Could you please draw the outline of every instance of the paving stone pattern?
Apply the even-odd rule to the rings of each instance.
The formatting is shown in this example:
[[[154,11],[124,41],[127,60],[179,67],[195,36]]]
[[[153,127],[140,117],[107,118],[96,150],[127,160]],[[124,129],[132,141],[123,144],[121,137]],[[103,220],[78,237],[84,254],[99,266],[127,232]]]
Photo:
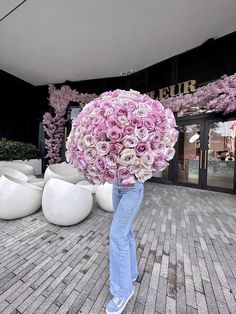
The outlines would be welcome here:
[[[167,313],[218,314],[236,313],[236,196],[194,189],[150,183],[145,183],[145,197],[142,207],[134,222],[140,275],[135,284],[135,292],[123,313],[138,313],[153,314]],[[94,314],[105,313],[105,306],[112,297],[109,291],[109,232],[113,214],[99,209],[95,202],[91,214],[82,222],[72,227],[60,227],[47,222],[41,210],[31,216],[12,221],[0,220],[0,313],[8,314],[57,313],[64,314],[89,313]]]

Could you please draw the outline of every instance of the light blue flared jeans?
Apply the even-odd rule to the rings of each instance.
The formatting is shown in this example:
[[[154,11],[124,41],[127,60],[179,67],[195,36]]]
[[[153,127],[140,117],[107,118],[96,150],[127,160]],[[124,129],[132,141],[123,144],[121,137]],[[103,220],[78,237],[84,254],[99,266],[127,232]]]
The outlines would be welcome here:
[[[134,290],[132,279],[139,275],[137,262],[135,237],[133,227],[133,223],[142,203],[144,191],[144,184],[138,181],[137,180],[133,187],[122,187],[118,181],[113,182],[113,190],[112,195],[113,201],[114,215],[111,226],[109,239],[110,255],[110,291],[113,296],[126,297]]]

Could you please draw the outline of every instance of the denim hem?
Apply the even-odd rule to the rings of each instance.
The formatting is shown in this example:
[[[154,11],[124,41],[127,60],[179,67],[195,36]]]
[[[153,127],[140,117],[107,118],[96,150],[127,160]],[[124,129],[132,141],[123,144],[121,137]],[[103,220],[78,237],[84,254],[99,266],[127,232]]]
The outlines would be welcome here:
[[[133,284],[133,289],[129,290],[131,291],[129,292],[128,293],[124,295],[123,293],[119,293],[119,290],[118,293],[115,293],[111,287],[110,288],[109,290],[111,294],[115,297],[115,296],[120,297],[126,297],[130,296],[130,295],[134,289],[134,285]]]

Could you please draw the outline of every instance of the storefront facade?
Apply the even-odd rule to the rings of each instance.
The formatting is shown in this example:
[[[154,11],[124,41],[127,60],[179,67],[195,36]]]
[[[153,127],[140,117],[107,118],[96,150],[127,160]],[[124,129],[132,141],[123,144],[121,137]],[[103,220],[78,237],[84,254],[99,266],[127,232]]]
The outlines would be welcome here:
[[[210,190],[236,194],[236,163],[235,156],[236,114],[225,116],[214,113],[177,118],[177,122],[179,133],[179,139],[176,145],[176,154],[169,166],[164,172],[154,174],[153,181],[193,187],[205,190]]]
[[[176,145],[176,154],[174,158],[167,169],[161,173],[155,173],[152,180],[156,182],[186,186],[200,189],[217,191],[236,194],[236,172],[235,151],[236,113],[226,115],[219,113],[196,113],[183,113],[182,116],[177,113],[177,123],[179,131],[179,139]],[[211,82],[215,81],[225,74],[229,75],[236,72],[236,64],[235,59],[232,53],[232,45],[236,44],[236,33],[230,35],[215,41],[211,40],[202,46],[173,58],[167,60],[124,78],[114,78],[101,80],[72,83],[70,86],[83,91],[100,93],[106,90],[118,88],[125,89],[133,89],[137,90],[161,101],[169,97],[175,97],[182,93],[186,94],[195,92],[197,88],[204,86]],[[94,83],[96,88],[91,88]],[[235,128],[231,128],[235,123]]]

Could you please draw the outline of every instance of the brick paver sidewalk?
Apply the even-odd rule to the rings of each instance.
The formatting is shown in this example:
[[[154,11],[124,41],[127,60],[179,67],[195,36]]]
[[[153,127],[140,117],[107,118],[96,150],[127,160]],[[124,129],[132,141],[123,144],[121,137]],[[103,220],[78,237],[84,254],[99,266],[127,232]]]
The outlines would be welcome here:
[[[173,186],[145,183],[145,201],[135,221],[135,227],[140,277],[135,284],[135,293],[123,313],[204,313],[217,314],[236,313],[236,196]],[[109,290],[109,230],[113,214],[99,209],[95,204],[91,213],[82,223],[69,227],[60,227],[48,223],[40,211],[31,216],[13,221],[0,221],[0,313],[50,313],[104,313],[106,305],[111,297]]]

